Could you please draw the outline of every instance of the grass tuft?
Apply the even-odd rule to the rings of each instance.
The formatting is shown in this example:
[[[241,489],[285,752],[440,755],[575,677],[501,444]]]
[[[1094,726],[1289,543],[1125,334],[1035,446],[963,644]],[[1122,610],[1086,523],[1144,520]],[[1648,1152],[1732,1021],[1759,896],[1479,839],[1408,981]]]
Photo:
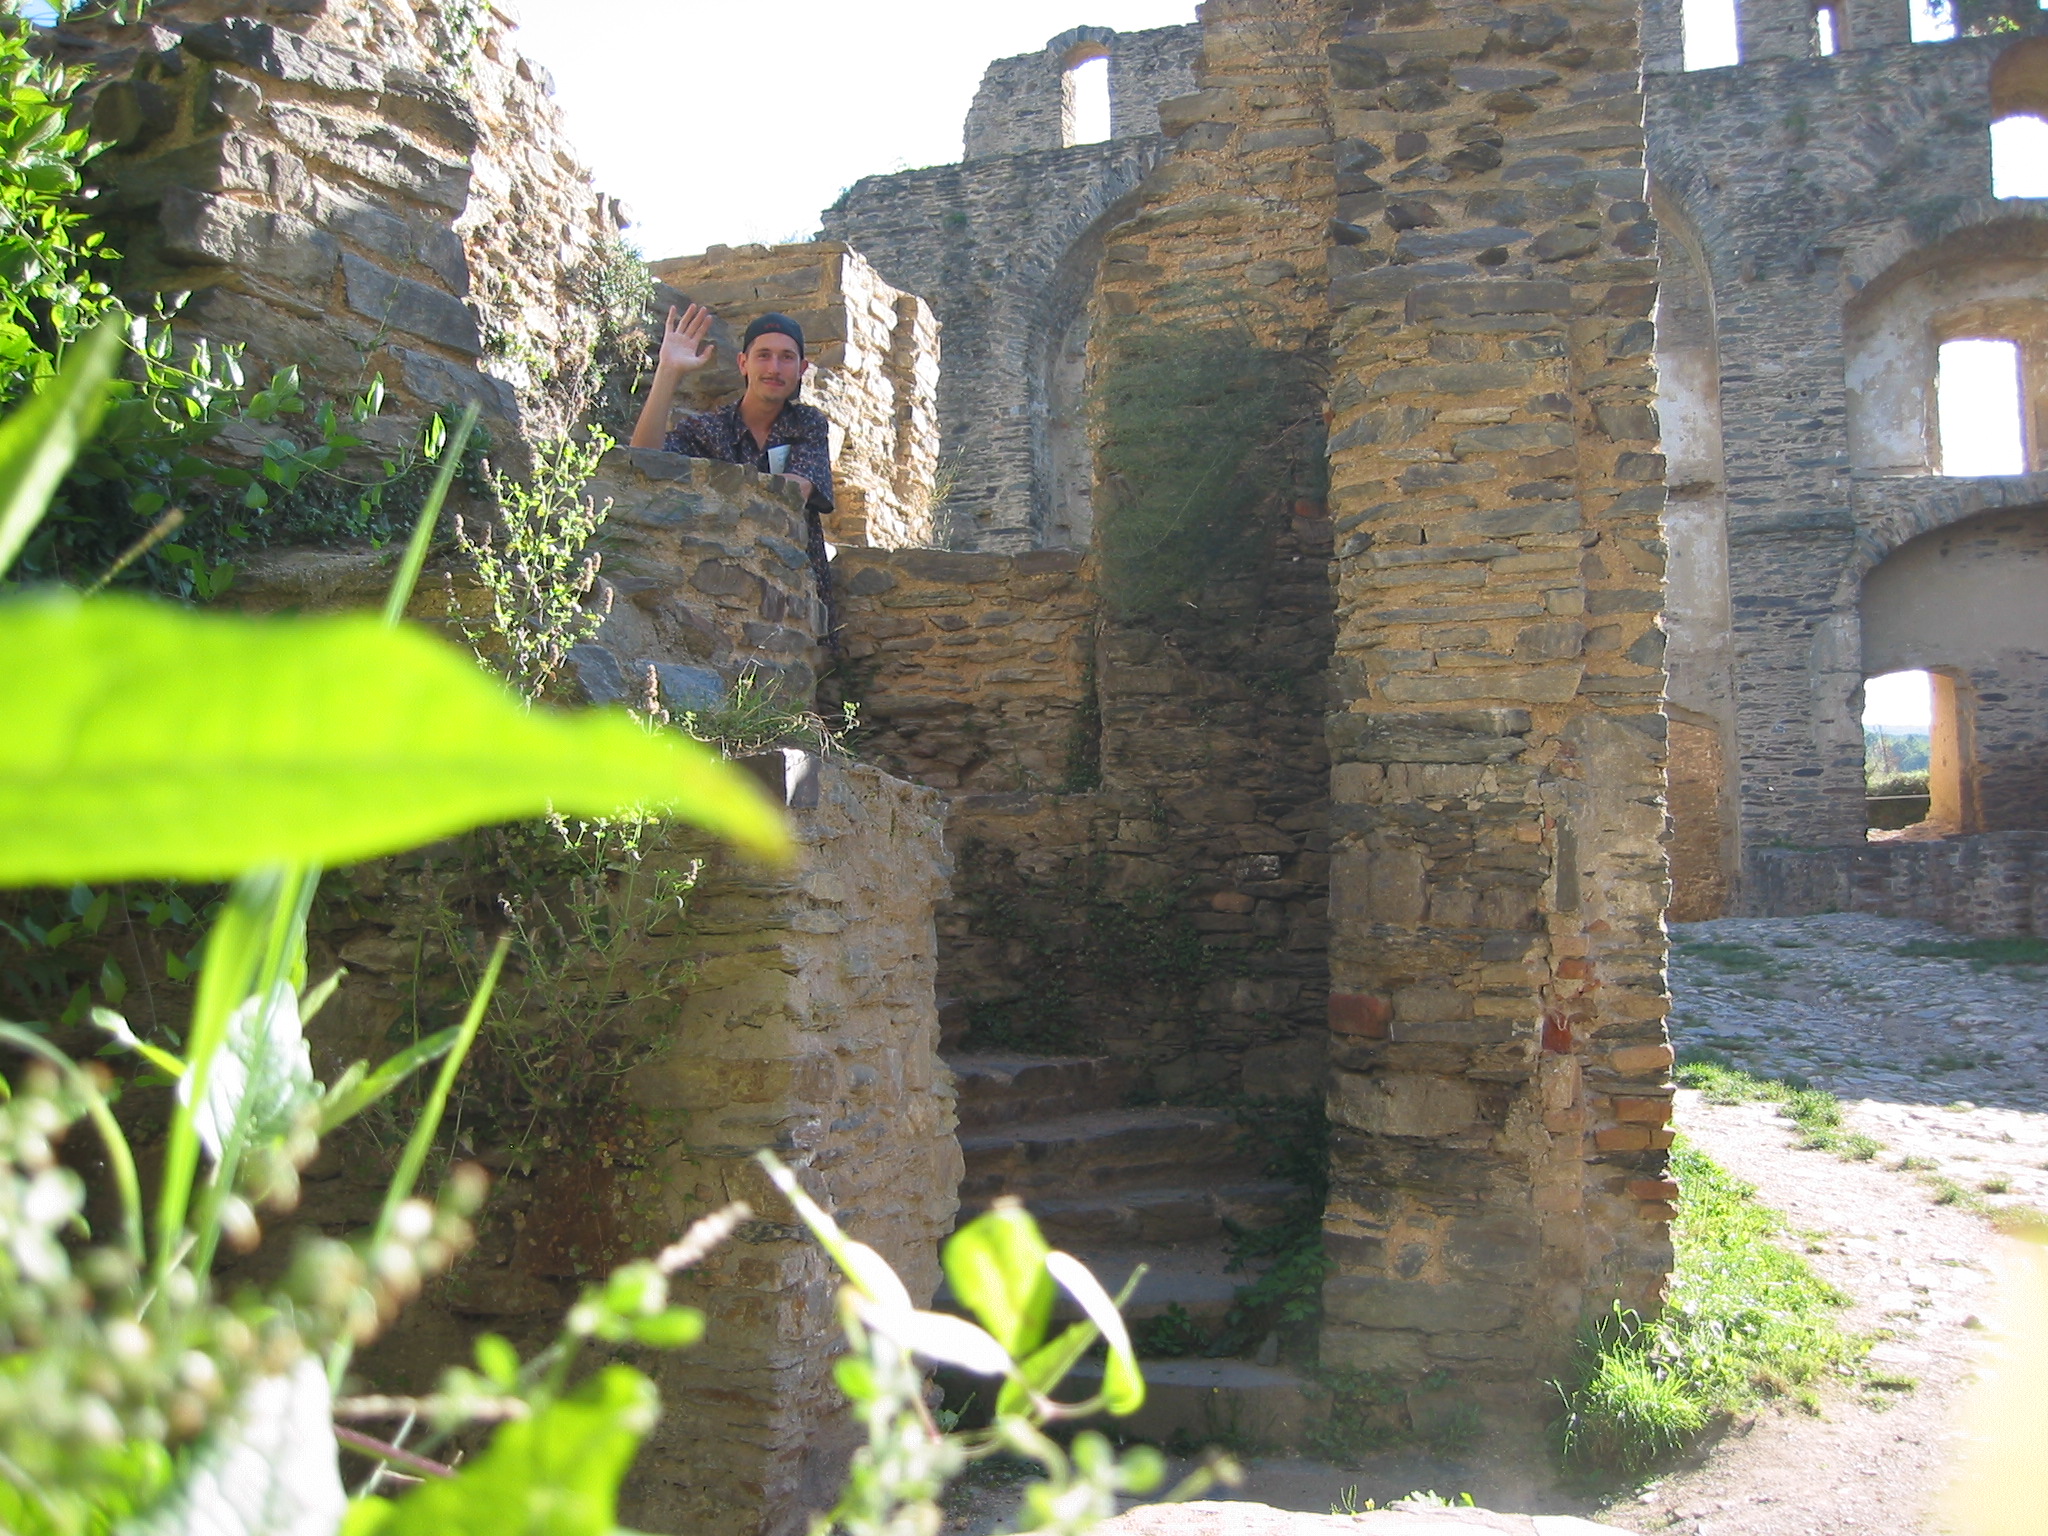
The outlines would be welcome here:
[[[1719,1059],[1694,1059],[1678,1067],[1675,1076],[1680,1085],[1702,1091],[1709,1103],[1724,1105],[1757,1102],[1774,1104],[1802,1130],[1801,1148],[1831,1152],[1847,1161],[1869,1161],[1884,1149],[1883,1143],[1868,1135],[1848,1129],[1844,1123],[1840,1101],[1830,1092],[1812,1087],[1801,1079],[1777,1080],[1761,1078]]]
[[[1583,1333],[1571,1383],[1558,1386],[1567,1406],[1560,1433],[1566,1462],[1625,1473],[1637,1473],[1690,1446],[1715,1418],[1769,1397],[1790,1395],[1857,1360],[1863,1347],[1841,1330],[1834,1313],[1849,1300],[1779,1240],[1788,1235],[1781,1216],[1756,1200],[1756,1191],[1680,1139],[1671,1162],[1682,1191],[1673,1230],[1676,1264],[1664,1311],[1649,1321],[1618,1307]]]
[[[2034,936],[2012,936],[1996,938],[1980,938],[1952,941],[1918,940],[1896,946],[1894,953],[1905,957],[1965,960],[1981,971],[1993,965],[2031,965],[2048,964],[2048,939]]]
[[[1768,979],[1788,974],[1787,967],[1780,959],[1753,945],[1739,942],[1703,942],[1683,942],[1679,947],[1687,958],[1703,960],[1726,972],[1752,974]]]

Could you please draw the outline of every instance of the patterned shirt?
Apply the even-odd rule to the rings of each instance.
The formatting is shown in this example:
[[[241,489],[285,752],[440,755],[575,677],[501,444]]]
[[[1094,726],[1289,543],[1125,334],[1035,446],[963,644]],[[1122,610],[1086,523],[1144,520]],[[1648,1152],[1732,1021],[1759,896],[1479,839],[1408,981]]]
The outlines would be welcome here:
[[[786,403],[769,428],[765,449],[741,418],[738,400],[720,409],[687,416],[667,434],[665,449],[690,457],[745,465],[770,473],[769,450],[786,445],[790,449],[784,473],[806,479],[813,487],[807,508],[815,515],[827,515],[834,509],[829,420],[819,408],[798,402]]]

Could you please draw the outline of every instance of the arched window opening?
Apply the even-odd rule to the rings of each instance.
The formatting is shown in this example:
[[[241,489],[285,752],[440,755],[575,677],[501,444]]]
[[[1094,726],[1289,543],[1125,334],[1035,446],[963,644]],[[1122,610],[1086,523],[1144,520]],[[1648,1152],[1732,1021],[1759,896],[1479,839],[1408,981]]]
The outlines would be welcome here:
[[[1941,475],[1959,477],[2016,475],[2027,472],[2027,447],[2023,419],[2019,344],[2008,338],[1962,337],[1941,342],[1938,353],[1936,395]]]
[[[1871,834],[1899,831],[1927,821],[1931,800],[1929,788],[1935,687],[1932,673],[1909,669],[1866,680],[1863,717],[1867,824]]]
[[[1068,146],[1108,141],[1111,136],[1109,58],[1105,53],[1072,62],[1066,71],[1063,84],[1063,142]]]
[[[1684,67],[1687,71],[1732,66],[1740,61],[1736,7],[1736,0],[1683,0],[1681,13],[1684,50]]]
[[[1832,4],[1817,6],[1814,12],[1815,46],[1817,54],[1821,56],[1831,56],[1839,52],[1839,16],[1837,8]]]

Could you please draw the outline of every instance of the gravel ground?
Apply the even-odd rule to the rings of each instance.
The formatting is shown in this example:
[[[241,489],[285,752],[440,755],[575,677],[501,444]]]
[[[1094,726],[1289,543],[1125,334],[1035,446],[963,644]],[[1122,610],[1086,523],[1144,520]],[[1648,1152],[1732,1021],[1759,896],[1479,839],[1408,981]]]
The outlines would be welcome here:
[[[1832,915],[1798,919],[1728,919],[1673,927],[1671,1032],[1678,1049],[1712,1049],[1761,1076],[1802,1076],[1844,1100],[1850,1126],[1885,1143],[1884,1162],[1914,1159],[1911,1170],[1949,1179],[1992,1206],[2031,1205],[2048,1210],[2048,967],[1981,965],[1962,960],[1902,956],[1897,950],[1914,941],[1954,942],[1958,936],[1930,924],[1863,915]]]

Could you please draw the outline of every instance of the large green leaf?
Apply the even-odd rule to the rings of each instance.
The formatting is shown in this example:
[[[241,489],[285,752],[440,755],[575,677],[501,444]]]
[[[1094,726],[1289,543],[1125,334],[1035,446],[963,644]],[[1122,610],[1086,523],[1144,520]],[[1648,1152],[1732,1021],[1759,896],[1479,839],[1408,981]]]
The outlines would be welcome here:
[[[341,1536],[614,1536],[617,1491],[643,1437],[658,1416],[658,1399],[648,1378],[627,1367],[612,1364],[582,1383],[573,1393],[530,1418],[499,1427],[489,1447],[452,1478],[428,1482],[399,1501],[365,1498],[351,1505]]]
[[[943,1250],[942,1261],[954,1296],[970,1308],[986,1329],[1014,1359],[1024,1359],[1036,1351],[1050,1319],[1055,1296],[1054,1283],[1045,1266],[1049,1248],[1029,1214],[1015,1200],[998,1200],[991,1209],[954,1234]]]
[[[63,370],[39,393],[0,422],[0,576],[4,574],[42,518],[48,502],[83,444],[90,438],[104,408],[105,390],[121,350],[120,323],[109,319],[73,348]],[[9,655],[4,665],[19,664]]]
[[[781,819],[749,777],[701,746],[606,710],[567,715],[527,710],[459,652],[418,630],[387,628],[372,616],[269,618],[189,611],[135,599],[39,594],[0,605],[0,886],[161,877],[219,879],[262,864],[336,865],[417,845],[476,825],[542,814],[607,815],[635,805],[667,810],[765,856],[782,857],[788,841]]]

